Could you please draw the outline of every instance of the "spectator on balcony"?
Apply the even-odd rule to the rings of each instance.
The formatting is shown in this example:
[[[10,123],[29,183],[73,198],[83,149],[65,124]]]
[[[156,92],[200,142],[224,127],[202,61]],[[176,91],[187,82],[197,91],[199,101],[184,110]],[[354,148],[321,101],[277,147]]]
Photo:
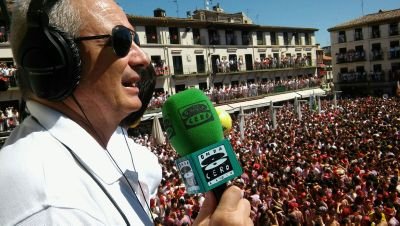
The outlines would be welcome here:
[[[221,61],[222,67],[222,72],[225,73],[230,72],[230,65],[229,61],[225,55],[222,59],[222,63]]]
[[[261,58],[256,58],[255,61],[255,69],[257,70],[261,69],[261,63],[262,63],[260,59]]]
[[[220,59],[218,58],[220,57],[216,58],[216,62],[214,63],[216,63],[217,71],[216,70],[217,73],[222,72],[222,65]]]
[[[5,26],[0,26],[0,42],[7,42],[8,40],[7,41],[7,36]]]
[[[238,70],[240,71],[244,71],[245,69],[245,67],[243,66],[245,66],[243,61],[243,57],[241,55],[238,60]]]

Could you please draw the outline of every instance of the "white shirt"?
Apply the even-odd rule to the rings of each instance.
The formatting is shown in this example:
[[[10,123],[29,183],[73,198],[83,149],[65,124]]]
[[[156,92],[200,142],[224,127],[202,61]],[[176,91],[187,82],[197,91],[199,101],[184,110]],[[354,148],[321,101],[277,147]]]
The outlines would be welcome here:
[[[26,118],[22,124],[14,130],[0,152],[0,226],[13,225],[125,225],[123,218],[111,201],[85,170],[83,170],[65,146],[69,147],[89,172],[97,178],[114,200],[132,225],[153,225],[145,211],[147,207],[142,208],[139,201],[128,186],[125,179],[107,152],[83,129],[70,119],[58,112],[32,101],[28,101],[27,106],[30,112],[37,120],[32,117]],[[132,161],[123,135],[119,129],[114,134],[110,140],[108,149],[120,168],[124,172],[130,171],[138,172],[139,181],[148,192],[154,193],[161,179],[161,169],[155,156],[144,147],[134,144],[132,140],[128,140],[133,159],[135,163],[136,171],[132,168]],[[131,177],[132,184],[137,194],[135,180]]]

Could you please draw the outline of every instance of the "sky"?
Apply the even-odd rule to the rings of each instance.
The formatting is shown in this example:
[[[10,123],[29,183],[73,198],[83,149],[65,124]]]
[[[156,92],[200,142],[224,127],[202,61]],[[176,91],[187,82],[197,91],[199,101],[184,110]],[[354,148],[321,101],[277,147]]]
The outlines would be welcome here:
[[[320,29],[316,33],[316,40],[322,47],[330,45],[330,37],[327,29],[347,21],[369,14],[378,12],[380,9],[385,10],[400,9],[400,0],[213,0],[209,1],[209,10],[213,6],[217,4],[227,13],[233,13],[242,12],[252,19],[254,24],[269,26],[303,27]],[[164,9],[168,17],[186,17],[187,10],[192,12],[197,9],[205,9],[206,5],[205,0],[116,0],[119,5],[124,9],[125,13],[143,16],[153,16],[153,10],[157,8]]]

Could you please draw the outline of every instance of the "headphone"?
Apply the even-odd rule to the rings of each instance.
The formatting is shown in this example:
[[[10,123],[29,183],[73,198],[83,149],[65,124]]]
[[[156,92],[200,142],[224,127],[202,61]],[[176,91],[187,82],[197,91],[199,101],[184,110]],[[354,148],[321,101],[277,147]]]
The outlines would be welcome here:
[[[17,58],[19,66],[18,71],[18,76],[33,93],[39,97],[52,101],[61,101],[70,96],[78,84],[80,79],[81,67],[81,59],[79,54],[79,50],[72,36],[56,27],[49,25],[49,19],[48,12],[58,0],[47,0],[45,5],[44,0],[32,0],[29,5],[27,16],[27,32],[21,43]]]

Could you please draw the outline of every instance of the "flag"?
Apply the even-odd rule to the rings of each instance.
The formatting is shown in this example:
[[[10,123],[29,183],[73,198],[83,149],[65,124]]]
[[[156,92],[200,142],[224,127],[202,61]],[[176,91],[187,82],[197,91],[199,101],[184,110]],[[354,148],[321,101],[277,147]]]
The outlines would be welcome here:
[[[155,116],[153,120],[152,129],[152,143],[154,144],[161,145],[165,143],[165,137],[161,127],[161,125],[159,121],[159,117],[157,116]]]

